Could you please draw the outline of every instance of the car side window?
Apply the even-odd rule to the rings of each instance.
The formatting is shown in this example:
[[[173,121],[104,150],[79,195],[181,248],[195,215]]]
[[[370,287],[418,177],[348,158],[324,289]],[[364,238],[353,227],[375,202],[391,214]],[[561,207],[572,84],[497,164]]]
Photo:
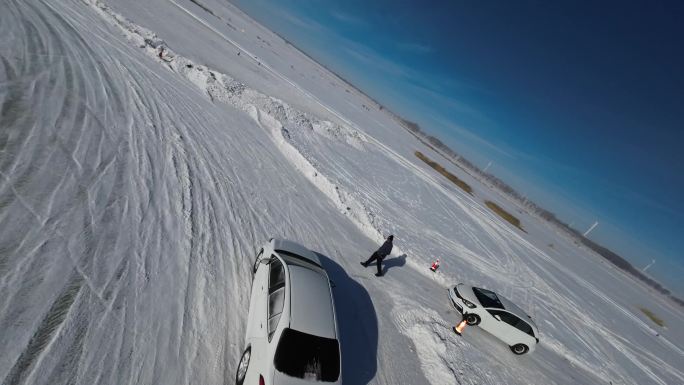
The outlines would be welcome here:
[[[284,267],[278,258],[272,255],[271,259],[269,277],[269,294],[277,290],[281,286],[285,286],[285,272]]]
[[[514,326],[515,322],[515,317],[511,314],[507,312],[498,310],[488,310],[488,312],[494,316],[499,316],[499,317],[501,321],[511,325]]]
[[[253,269],[253,273],[257,273],[256,272],[259,266],[259,263],[263,255],[265,249],[261,248],[256,257],[254,262]]]
[[[514,326],[525,333],[531,336],[536,338],[532,328],[527,322],[517,317],[518,321]]]
[[[285,295],[285,271],[284,267],[278,258],[273,256],[270,262],[268,300],[268,338],[270,343],[270,341],[277,328],[284,305]]]
[[[516,316],[512,314],[505,311],[491,310],[487,310],[493,315],[498,315],[502,321],[516,328],[533,337],[535,337],[533,331],[531,327],[528,323]]]

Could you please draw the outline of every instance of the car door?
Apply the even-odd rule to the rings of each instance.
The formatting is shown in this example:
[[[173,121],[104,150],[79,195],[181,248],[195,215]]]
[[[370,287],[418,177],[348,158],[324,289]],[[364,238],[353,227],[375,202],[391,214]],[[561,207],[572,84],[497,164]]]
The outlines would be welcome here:
[[[274,256],[269,266],[268,299],[267,303],[268,303],[266,319],[266,333],[270,342],[277,329],[284,308],[286,288],[286,268],[280,259]]]
[[[247,328],[246,335],[245,347],[249,346],[251,350],[251,358],[247,374],[244,383],[256,383],[260,374],[263,373],[266,366],[266,343],[267,337],[266,333],[267,299],[269,267],[271,260],[263,255],[269,255],[262,249],[257,256],[254,265],[254,275],[253,277]]]
[[[254,262],[254,274],[252,284],[247,330],[247,338],[256,338],[265,336],[264,327],[265,325],[267,292],[268,284],[269,260],[263,261],[265,263],[260,263],[263,258],[264,251],[262,248]]]
[[[495,322],[499,322],[495,328],[497,337],[506,343],[510,346],[520,342],[523,332],[516,327],[516,324],[521,321],[518,317],[504,310],[487,310],[494,316]]]
[[[500,316],[500,311],[496,309],[486,309],[488,314],[483,314],[479,327],[491,334],[497,338],[503,340],[505,337],[507,326],[501,321],[495,317]]]
[[[515,321],[512,325],[520,332],[519,334],[521,338],[527,337],[537,339],[532,328],[528,322],[524,319],[519,317],[515,315],[511,315],[513,316]]]

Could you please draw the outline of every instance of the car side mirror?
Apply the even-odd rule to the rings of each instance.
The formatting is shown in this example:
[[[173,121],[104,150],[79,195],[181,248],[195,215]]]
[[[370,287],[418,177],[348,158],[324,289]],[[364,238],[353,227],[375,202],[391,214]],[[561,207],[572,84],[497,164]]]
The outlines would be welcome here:
[[[270,264],[271,260],[270,258],[263,258],[259,260],[259,263],[262,264],[266,265]]]
[[[498,315],[494,315],[494,318],[498,320],[499,321],[501,321],[501,317]]]

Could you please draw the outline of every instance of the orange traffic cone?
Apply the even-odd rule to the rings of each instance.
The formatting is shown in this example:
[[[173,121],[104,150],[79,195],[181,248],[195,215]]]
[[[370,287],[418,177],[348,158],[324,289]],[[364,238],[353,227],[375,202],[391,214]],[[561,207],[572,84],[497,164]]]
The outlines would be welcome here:
[[[465,328],[467,324],[465,319],[463,319],[460,323],[452,328],[454,332],[460,336]]]
[[[440,264],[440,260],[438,259],[431,265],[430,270],[434,272],[438,269]]]

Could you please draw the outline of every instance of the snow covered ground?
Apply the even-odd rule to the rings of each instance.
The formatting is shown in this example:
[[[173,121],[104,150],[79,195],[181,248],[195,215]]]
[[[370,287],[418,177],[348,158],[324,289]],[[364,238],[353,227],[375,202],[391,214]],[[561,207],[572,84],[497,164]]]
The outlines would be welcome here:
[[[341,330],[344,380],[349,384],[684,384],[684,312],[586,250],[525,213],[418,142],[374,103],[231,5],[219,0],[109,0],[5,1],[0,7],[0,379],[3,384],[119,383],[170,384],[231,384],[242,347],[251,276],[248,270],[257,247],[273,235],[296,240],[319,253],[336,284],[334,291]],[[541,343],[534,354],[518,357],[478,328],[467,328],[463,337],[456,337],[449,328],[458,319],[447,303],[445,287],[463,281],[502,292],[530,313],[539,326]],[[379,280],[359,265],[389,232],[396,235],[394,255],[386,260],[387,275]],[[412,155],[416,149],[426,154],[475,187],[474,196],[464,193]],[[500,220],[482,204],[492,199],[521,218],[526,234]],[[643,305],[665,320],[667,328],[659,328],[638,310]],[[426,269],[437,256],[443,263],[436,275]]]

